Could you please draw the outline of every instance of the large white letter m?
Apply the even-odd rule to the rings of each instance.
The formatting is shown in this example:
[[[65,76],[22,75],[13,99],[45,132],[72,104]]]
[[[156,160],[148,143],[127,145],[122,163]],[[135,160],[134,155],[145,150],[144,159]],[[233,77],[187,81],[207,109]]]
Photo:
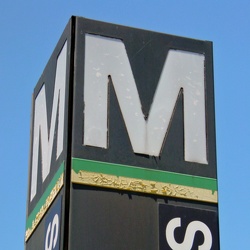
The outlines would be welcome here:
[[[55,81],[51,119],[50,123],[50,127],[48,130],[49,122],[48,124],[47,111],[46,96],[45,85],[43,85],[37,96],[35,100],[34,107],[34,118],[33,135],[32,158],[31,179],[30,202],[36,194],[37,190],[38,166],[39,146],[41,143],[42,175],[42,181],[44,181],[50,172],[51,164],[52,152],[53,148],[54,136],[56,128],[57,113],[58,115],[57,140],[56,157],[59,157],[63,149],[64,122],[65,104],[66,63],[67,50],[67,41],[58,57],[57,61]]]
[[[205,95],[204,64],[205,56],[201,54],[179,50],[170,50],[165,61],[155,94],[150,108],[149,117],[145,119],[142,109],[140,99],[133,74],[125,47],[121,40],[93,35],[87,34],[85,46],[85,68],[84,91],[84,145],[106,148],[108,147],[108,76],[111,76],[113,85],[130,140],[134,152],[148,155],[159,156],[166,136],[180,91],[183,90],[184,104],[184,157],[185,161],[207,164],[206,136]]]

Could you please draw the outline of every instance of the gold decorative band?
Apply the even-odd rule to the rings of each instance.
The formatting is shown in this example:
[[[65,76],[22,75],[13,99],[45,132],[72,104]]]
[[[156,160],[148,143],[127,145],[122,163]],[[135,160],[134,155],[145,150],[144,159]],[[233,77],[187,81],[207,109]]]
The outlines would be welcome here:
[[[145,180],[118,176],[107,174],[92,172],[81,170],[77,173],[72,169],[71,175],[71,179],[73,183],[90,185],[123,190],[133,191],[145,193],[154,194],[172,197],[188,199],[209,202],[214,203],[218,202],[218,192],[206,189],[181,185]]]
[[[61,189],[63,185],[63,178],[64,174],[62,173],[59,178],[55,185],[51,191],[45,202],[42,206],[39,211],[36,215],[32,222],[32,223],[31,227],[26,230],[25,237],[25,241],[27,241],[33,232],[36,228],[43,217],[47,211]]]

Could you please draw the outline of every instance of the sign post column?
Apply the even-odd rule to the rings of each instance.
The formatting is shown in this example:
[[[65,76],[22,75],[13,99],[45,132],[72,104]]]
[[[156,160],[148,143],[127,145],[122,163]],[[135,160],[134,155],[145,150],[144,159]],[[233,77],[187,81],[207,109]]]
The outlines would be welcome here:
[[[197,40],[96,21],[78,17],[72,17],[49,62],[34,92],[33,118],[31,146],[30,183],[28,203],[26,249],[100,249],[104,250],[129,249],[205,249],[219,249],[217,172],[216,159],[212,42]],[[54,191],[59,182],[61,185],[58,191]],[[50,199],[48,194],[54,194],[54,198]]]

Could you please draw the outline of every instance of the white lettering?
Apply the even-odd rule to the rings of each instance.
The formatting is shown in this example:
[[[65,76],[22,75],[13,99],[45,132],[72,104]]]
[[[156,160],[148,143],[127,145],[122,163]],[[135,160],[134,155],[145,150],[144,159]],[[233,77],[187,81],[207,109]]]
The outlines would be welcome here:
[[[200,231],[202,232],[204,236],[204,240],[203,244],[198,247],[199,250],[210,250],[212,245],[212,235],[210,230],[207,226],[207,225],[200,221],[192,221],[192,222],[188,224],[184,238],[183,242],[181,243],[177,243],[175,239],[174,232],[177,227],[181,227],[181,218],[177,217],[177,218],[172,219],[168,224],[166,228],[166,238],[168,243],[172,250],[189,250],[192,248],[195,235],[196,231]]]
[[[45,245],[45,250],[51,250],[55,248],[58,239],[59,225],[59,217],[56,213],[53,219],[52,224],[51,226],[51,222],[49,223],[46,234]]]
[[[166,59],[149,113],[148,120],[144,117],[138,92],[124,44],[121,40],[86,34],[85,57],[84,104],[84,145],[88,145],[97,147],[108,148],[108,76],[111,76],[114,88],[131,143],[134,152],[144,154],[156,156],[160,155],[164,140],[169,128],[179,93],[183,89],[184,101],[184,157],[186,161],[207,164],[206,137],[205,102],[204,55],[177,50],[170,50]]]
[[[31,188],[30,199],[31,202],[36,194],[37,188],[38,163],[39,149],[39,145],[41,140],[42,171],[42,181],[44,181],[48,175],[50,171],[51,159],[54,139],[54,135],[56,131],[56,127],[57,113],[58,112],[57,144],[57,158],[59,157],[63,149],[64,122],[65,104],[65,94],[66,72],[66,62],[67,42],[66,42],[58,58],[57,62],[55,82],[52,112],[49,132],[48,129],[47,109],[46,100],[46,96],[45,85],[43,85],[40,91],[35,100],[34,109],[33,151],[32,158]]]

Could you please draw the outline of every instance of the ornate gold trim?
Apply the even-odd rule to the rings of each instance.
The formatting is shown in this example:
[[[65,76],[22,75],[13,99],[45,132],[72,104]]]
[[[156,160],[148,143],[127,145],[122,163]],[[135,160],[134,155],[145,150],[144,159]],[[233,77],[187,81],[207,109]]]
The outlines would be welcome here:
[[[54,200],[61,189],[63,185],[63,180],[64,174],[62,173],[59,178],[49,195],[46,199],[45,203],[44,204],[40,209],[38,213],[36,214],[35,218],[32,222],[32,226],[26,230],[25,237],[25,242],[27,242],[27,241],[36,228],[43,217]]]
[[[140,192],[145,193],[154,194],[172,197],[188,199],[209,202],[214,203],[218,203],[218,195],[217,191],[212,192],[212,190],[181,185],[144,180],[140,179],[117,176],[106,174],[92,172],[80,170],[77,174],[73,169],[71,172],[71,179],[73,183],[83,184],[108,188]]]

